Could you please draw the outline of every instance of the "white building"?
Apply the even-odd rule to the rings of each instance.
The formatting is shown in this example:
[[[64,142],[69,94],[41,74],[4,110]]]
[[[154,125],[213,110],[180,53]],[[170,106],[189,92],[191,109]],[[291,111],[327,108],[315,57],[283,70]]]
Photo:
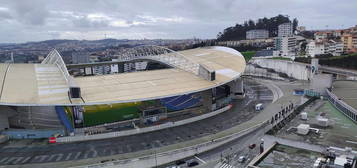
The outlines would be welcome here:
[[[325,50],[324,45],[323,43],[314,41],[310,41],[306,46],[306,55],[311,57],[315,57],[316,55],[325,54]]]
[[[283,37],[279,37],[275,38],[275,44],[274,42],[275,50],[279,51],[279,56],[286,57],[295,57],[296,55],[296,51],[297,47],[296,42],[296,38],[292,36],[289,37],[285,36]]]
[[[325,54],[331,54],[334,56],[340,56],[343,52],[343,43],[332,40],[322,42],[317,40],[313,41],[311,41],[307,44],[306,49],[306,55],[308,56],[315,57],[316,55]]]
[[[288,37],[293,35],[293,24],[289,22],[281,24],[278,27],[278,37]]]
[[[107,65],[100,65],[96,66],[93,66],[93,74],[98,75],[110,74],[111,70],[111,66]]]
[[[333,55],[334,56],[340,56],[343,52],[343,43],[341,42],[336,41],[332,40],[329,40],[325,45],[325,53],[329,53]]]
[[[147,66],[148,62],[146,61],[141,61],[137,62],[132,63],[134,62],[132,62],[124,63],[124,72],[129,72],[138,71],[145,70]]]
[[[78,52],[73,52],[72,55],[72,64],[90,63],[88,62],[90,62],[89,55],[90,55],[89,52],[85,51],[76,51]]]
[[[255,30],[250,30],[246,32],[246,39],[260,39],[269,38],[269,31],[268,31],[264,29],[253,29]]]

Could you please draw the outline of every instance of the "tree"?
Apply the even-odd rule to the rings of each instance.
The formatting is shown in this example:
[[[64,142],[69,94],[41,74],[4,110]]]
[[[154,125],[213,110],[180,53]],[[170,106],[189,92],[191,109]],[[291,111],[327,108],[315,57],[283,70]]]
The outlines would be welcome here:
[[[281,24],[288,22],[293,23],[294,27],[294,31],[298,25],[298,21],[295,17],[292,22],[287,14],[286,16],[280,14],[280,15],[270,18],[266,18],[266,17],[258,19],[255,23],[253,20],[244,21],[243,24],[236,24],[235,26],[229,27],[223,30],[223,32],[218,33],[217,38],[217,40],[221,41],[232,40],[240,40],[245,39],[246,35],[246,31],[252,30],[255,29],[265,29],[269,31],[269,37],[273,37],[277,36],[278,32],[278,26]]]
[[[298,21],[295,17],[293,20],[293,31],[295,31],[298,25]]]

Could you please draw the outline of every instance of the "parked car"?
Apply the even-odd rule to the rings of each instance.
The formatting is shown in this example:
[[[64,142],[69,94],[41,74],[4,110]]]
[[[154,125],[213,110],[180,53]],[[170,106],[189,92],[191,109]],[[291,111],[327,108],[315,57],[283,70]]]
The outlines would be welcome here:
[[[199,163],[195,160],[191,160],[187,162],[187,166],[189,167],[193,167],[199,165]]]
[[[177,165],[182,165],[186,163],[184,160],[179,160],[174,163]]]

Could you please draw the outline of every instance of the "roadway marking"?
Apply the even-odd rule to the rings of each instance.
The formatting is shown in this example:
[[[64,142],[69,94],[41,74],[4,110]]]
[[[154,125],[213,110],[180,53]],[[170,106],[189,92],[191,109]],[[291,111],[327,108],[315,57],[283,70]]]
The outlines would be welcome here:
[[[250,100],[244,105],[246,106],[253,101],[251,100]]]
[[[46,155],[38,155],[40,156],[35,156],[34,161],[38,160],[38,162],[42,162],[47,158],[49,157]]]
[[[0,163],[2,163],[8,159],[10,157],[5,157],[6,158],[2,158],[0,161]]]
[[[200,158],[196,156],[194,156],[195,158],[205,164],[206,164],[206,162]]]
[[[64,154],[59,153],[61,154],[54,154],[50,155],[49,159],[47,160],[51,161],[55,158],[56,158],[55,161],[57,162],[62,159],[63,155]]]
[[[74,158],[73,160],[77,160],[79,156],[80,156],[82,152],[77,152],[77,153]]]
[[[23,164],[30,160],[32,158],[30,157],[26,157],[21,163]]]
[[[218,168],[235,168],[235,167],[226,163],[224,163]]]
[[[66,161],[69,160],[72,154],[73,153],[69,153],[65,159]]]
[[[5,164],[16,164],[20,161],[21,161],[23,157],[11,157],[10,159],[5,162]]]

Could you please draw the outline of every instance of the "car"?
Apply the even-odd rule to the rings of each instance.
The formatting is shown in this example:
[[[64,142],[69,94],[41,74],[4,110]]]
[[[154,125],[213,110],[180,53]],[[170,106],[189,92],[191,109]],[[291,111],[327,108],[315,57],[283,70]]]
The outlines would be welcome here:
[[[182,165],[186,163],[186,162],[182,160],[179,160],[174,163],[177,165]]]
[[[246,157],[244,156],[240,156],[237,161],[239,162],[237,163],[244,163],[246,161]]]
[[[165,167],[168,168],[180,168],[180,166],[167,166],[169,167]]]
[[[187,162],[187,166],[189,167],[193,167],[199,165],[199,163],[195,160],[191,160]]]

